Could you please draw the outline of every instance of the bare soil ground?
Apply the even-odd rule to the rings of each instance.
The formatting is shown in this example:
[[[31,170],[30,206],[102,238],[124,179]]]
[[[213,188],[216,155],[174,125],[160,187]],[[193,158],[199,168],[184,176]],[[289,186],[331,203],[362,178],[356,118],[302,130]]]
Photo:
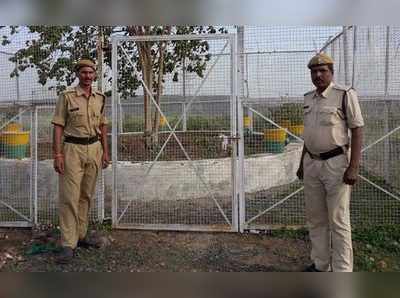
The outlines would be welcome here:
[[[0,272],[191,272],[252,272],[301,271],[309,262],[310,242],[306,230],[276,230],[261,234],[185,232],[161,232],[126,230],[112,230],[108,224],[93,226],[90,234],[102,247],[98,249],[76,249],[76,255],[72,263],[67,265],[59,265],[55,263],[58,233],[56,228],[41,230],[0,228]],[[400,271],[400,225],[390,225],[388,226],[372,226],[356,229],[353,233],[354,271],[379,272],[387,272]],[[51,248],[32,254],[32,248]]]
[[[35,272],[48,271],[101,272],[107,271],[128,272],[197,272],[242,271],[246,272],[261,271],[299,271],[307,264],[309,247],[305,239],[281,239],[265,235],[221,233],[165,232],[137,231],[127,230],[97,230],[95,233],[103,247],[99,249],[86,249],[78,248],[73,262],[68,265],[59,265],[55,263],[56,252],[46,252],[33,255],[27,254],[33,243],[44,243],[43,241],[53,241],[57,236],[55,232],[34,232],[28,229],[0,229],[0,271],[12,271]]]

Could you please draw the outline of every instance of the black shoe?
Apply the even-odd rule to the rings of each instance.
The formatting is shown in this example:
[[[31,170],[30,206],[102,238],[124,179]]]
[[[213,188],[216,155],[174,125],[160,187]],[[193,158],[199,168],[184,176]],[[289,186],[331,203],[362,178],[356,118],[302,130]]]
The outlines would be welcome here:
[[[97,242],[93,240],[88,238],[85,238],[81,240],[78,240],[77,246],[83,248],[87,249],[92,248],[100,248],[100,244]]]
[[[316,264],[311,264],[311,265],[305,268],[302,272],[323,272],[319,270],[318,270],[315,265]]]
[[[70,247],[62,247],[62,249],[60,253],[59,254],[56,259],[56,263],[61,264],[69,264],[72,260],[74,256],[74,252],[72,248]]]

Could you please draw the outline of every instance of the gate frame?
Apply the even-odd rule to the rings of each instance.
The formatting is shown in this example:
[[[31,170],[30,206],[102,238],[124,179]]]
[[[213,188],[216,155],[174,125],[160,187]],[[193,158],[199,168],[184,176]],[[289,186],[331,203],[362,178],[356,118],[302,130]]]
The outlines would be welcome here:
[[[5,205],[11,212],[16,214],[22,219],[26,218],[25,220],[5,221],[0,221],[0,227],[14,227],[21,228],[32,227],[37,224],[37,106],[20,106],[25,108],[19,111],[18,114],[13,117],[1,125],[0,129],[2,129],[8,124],[18,118],[25,113],[30,113],[30,136],[29,140],[30,144],[30,164],[29,195],[29,217],[19,214],[18,210],[14,210],[13,206],[9,206]]]
[[[112,184],[112,228],[123,229],[156,230],[210,231],[238,232],[240,226],[239,203],[242,190],[241,178],[239,174],[240,170],[239,160],[240,144],[244,140],[238,134],[238,125],[240,126],[240,120],[238,124],[238,113],[241,111],[238,107],[237,84],[237,36],[234,32],[227,34],[196,34],[174,35],[168,35],[126,36],[113,36],[111,40],[112,46],[112,75],[113,79],[112,86]],[[173,224],[135,224],[123,225],[119,224],[118,215],[118,191],[117,187],[118,139],[118,106],[117,108],[119,98],[118,89],[118,48],[121,42],[129,41],[133,42],[142,41],[174,41],[177,40],[225,40],[230,46],[230,52],[231,66],[230,71],[231,75],[230,98],[230,116],[231,130],[229,138],[232,147],[231,166],[231,173],[232,193],[231,197],[232,207],[232,215],[231,222],[226,229],[209,225]],[[145,93],[147,88],[142,80],[142,86]],[[172,130],[170,135],[174,134],[174,130]]]

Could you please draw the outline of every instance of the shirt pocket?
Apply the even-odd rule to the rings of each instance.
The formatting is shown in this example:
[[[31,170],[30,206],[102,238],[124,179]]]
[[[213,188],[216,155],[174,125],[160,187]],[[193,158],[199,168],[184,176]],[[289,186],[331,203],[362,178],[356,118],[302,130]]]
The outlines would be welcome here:
[[[72,126],[76,128],[84,127],[85,126],[87,121],[86,118],[86,114],[81,108],[77,107],[72,107],[70,108],[69,108],[68,112],[71,125]]]
[[[320,116],[320,125],[325,126],[333,126],[338,124],[342,121],[340,117],[338,111],[338,107],[328,106],[326,107],[322,107],[319,114]]]

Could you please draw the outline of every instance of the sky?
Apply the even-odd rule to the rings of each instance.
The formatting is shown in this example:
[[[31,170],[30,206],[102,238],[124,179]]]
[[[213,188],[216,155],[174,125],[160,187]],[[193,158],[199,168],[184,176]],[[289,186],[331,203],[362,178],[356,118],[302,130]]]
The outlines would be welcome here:
[[[275,54],[267,53],[255,54],[259,52],[302,50],[311,51],[316,50],[320,47],[332,36],[342,29],[338,27],[311,26],[245,26],[245,52],[249,53],[245,61],[245,69],[248,73],[246,87],[246,94],[256,97],[269,96],[279,96],[287,94],[300,94],[305,92],[305,86],[309,86],[303,78],[307,70],[304,66],[307,60],[311,57],[312,53]],[[229,82],[225,80],[229,75],[230,64],[229,57],[221,57],[199,95],[220,95],[229,93]],[[37,77],[33,68],[20,74],[19,83],[19,92],[21,100],[37,97],[45,97],[52,93],[47,91],[40,85],[36,83]],[[0,100],[5,101],[17,99],[17,83],[15,78],[11,79],[9,75],[13,68],[13,64],[8,61],[8,55],[0,54],[0,63],[1,67],[0,76],[3,86],[0,90]],[[0,47],[0,51],[13,52],[17,49],[24,46],[25,41],[33,36],[22,29],[20,34],[13,36],[12,44],[5,47]],[[166,93],[175,93],[182,88],[182,83],[166,85]],[[188,74],[186,84],[190,87],[192,81],[199,81],[198,77]],[[214,43],[215,52],[219,52],[218,47],[221,43],[210,41],[212,52]],[[231,33],[236,30],[231,26],[226,26]]]
[[[294,96],[298,97],[313,88],[306,65],[308,61],[317,50],[342,30],[342,26],[298,26],[290,25],[280,26],[276,25],[262,26],[245,26],[244,42],[245,56],[243,61],[245,74],[244,73],[243,95],[253,98],[278,97]],[[364,60],[359,59],[356,80],[361,89],[374,93],[374,88],[382,91],[382,57],[384,53],[385,36],[384,27],[371,28],[361,27],[358,32],[359,46],[358,52],[366,54]],[[215,56],[208,64],[209,68],[217,58],[218,60],[208,78],[200,90],[199,95],[225,95],[230,93],[230,68],[231,64],[229,55],[219,57]],[[37,76],[34,69],[30,69],[20,74],[18,85],[21,100],[40,99],[55,95],[53,91],[48,91],[37,82]],[[0,79],[2,83],[0,90],[0,101],[17,100],[17,79],[9,77],[14,65],[8,61],[9,56],[0,52]],[[17,49],[23,47],[26,40],[33,36],[23,30],[20,34],[13,36],[13,43],[5,47],[0,47],[0,51],[13,52]],[[187,74],[185,86],[186,94],[193,94],[203,80],[193,74]],[[181,80],[177,83],[170,83],[167,77],[164,94],[182,94],[183,85]],[[219,53],[223,43],[216,41],[210,41],[210,52]],[[395,55],[396,45],[400,36],[399,32],[392,31],[393,55]],[[235,27],[227,26],[230,32],[235,32]],[[337,63],[336,68],[343,68],[343,63]],[[393,65],[391,70],[398,69],[397,65]],[[5,29],[1,29],[0,34],[3,34]],[[373,61],[372,67],[368,64]]]

